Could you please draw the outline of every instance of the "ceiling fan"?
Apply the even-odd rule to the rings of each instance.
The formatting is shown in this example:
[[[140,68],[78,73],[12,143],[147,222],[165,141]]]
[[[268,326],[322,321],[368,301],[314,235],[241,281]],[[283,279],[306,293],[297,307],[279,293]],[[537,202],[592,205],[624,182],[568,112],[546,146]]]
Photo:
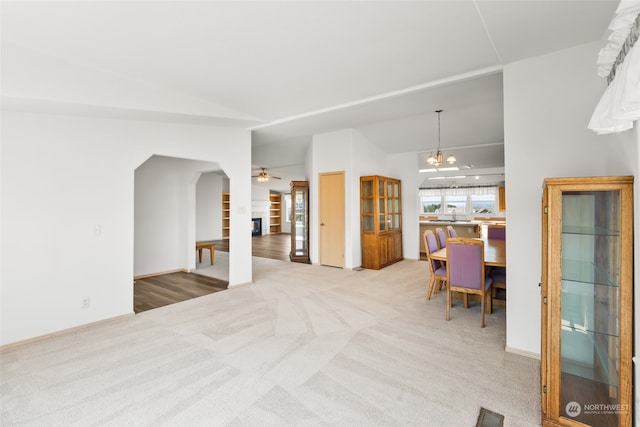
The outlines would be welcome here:
[[[267,182],[270,178],[277,179],[282,179],[281,177],[271,176],[266,169],[267,168],[261,168],[261,171],[256,175],[252,176],[252,178],[258,178],[258,182]]]

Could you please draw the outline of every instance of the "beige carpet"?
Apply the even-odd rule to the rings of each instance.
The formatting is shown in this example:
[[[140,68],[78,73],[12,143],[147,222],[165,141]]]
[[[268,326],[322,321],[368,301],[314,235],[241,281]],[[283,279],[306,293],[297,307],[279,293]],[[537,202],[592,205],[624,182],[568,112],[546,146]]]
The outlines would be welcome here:
[[[209,261],[203,257],[203,263],[197,263],[195,273],[223,280],[228,281],[229,279],[229,252],[216,251],[214,265],[211,265]],[[275,263],[276,265],[282,263],[283,261],[253,256],[252,259],[252,268],[254,272],[266,268],[270,265]]]
[[[451,322],[445,322],[445,295],[441,292],[426,302],[427,266],[424,261],[404,261],[379,271],[346,271],[334,268],[279,262],[261,264],[254,270],[254,285],[227,290],[68,334],[1,352],[1,425],[6,426],[336,426],[474,426],[481,406],[505,416],[505,426],[539,426],[539,362],[504,352],[505,316],[504,307],[487,317],[487,327],[481,330],[478,304],[465,311],[459,303],[453,309]]]

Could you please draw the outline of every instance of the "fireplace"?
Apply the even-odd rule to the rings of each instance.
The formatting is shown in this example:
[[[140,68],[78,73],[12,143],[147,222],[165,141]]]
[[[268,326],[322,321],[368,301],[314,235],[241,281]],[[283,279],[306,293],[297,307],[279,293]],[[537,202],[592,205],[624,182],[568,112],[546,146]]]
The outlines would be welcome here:
[[[261,236],[262,234],[262,218],[252,218],[252,236]]]

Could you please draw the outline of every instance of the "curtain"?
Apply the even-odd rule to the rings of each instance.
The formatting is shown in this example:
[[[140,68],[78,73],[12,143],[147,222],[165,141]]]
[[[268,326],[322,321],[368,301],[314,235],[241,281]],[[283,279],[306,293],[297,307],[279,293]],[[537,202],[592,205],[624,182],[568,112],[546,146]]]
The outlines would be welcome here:
[[[428,196],[458,196],[481,195],[498,195],[498,186],[484,186],[482,187],[474,187],[452,188],[423,189],[419,189],[419,197]]]
[[[598,74],[602,77],[608,77],[615,65],[615,75],[596,107],[589,123],[588,128],[600,134],[620,132],[633,128],[635,122],[640,116],[640,46],[634,46],[629,42],[636,39],[640,28],[640,0],[620,1],[616,14],[609,28],[612,32],[606,45],[600,52],[598,59]],[[615,64],[621,50],[626,50],[626,55],[621,63]]]

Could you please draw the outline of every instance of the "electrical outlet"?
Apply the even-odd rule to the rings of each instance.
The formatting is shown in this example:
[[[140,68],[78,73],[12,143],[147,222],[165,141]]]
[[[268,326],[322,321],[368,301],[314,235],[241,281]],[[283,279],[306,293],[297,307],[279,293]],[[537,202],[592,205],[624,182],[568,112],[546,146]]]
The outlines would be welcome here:
[[[90,297],[88,296],[84,298],[83,298],[81,302],[81,307],[82,309],[86,309],[90,308]]]
[[[93,233],[94,237],[99,237],[101,234],[101,224],[94,224],[93,227]]]

